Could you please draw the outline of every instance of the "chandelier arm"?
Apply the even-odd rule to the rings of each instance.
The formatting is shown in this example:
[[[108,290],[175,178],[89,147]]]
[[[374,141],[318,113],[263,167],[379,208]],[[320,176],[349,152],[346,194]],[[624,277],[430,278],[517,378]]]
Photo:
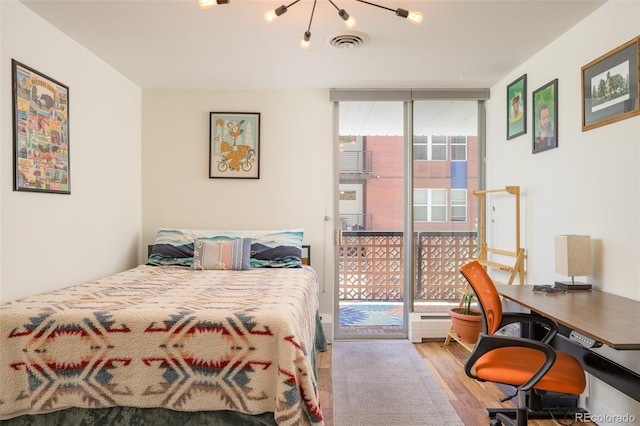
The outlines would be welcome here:
[[[339,8],[332,0],[328,0],[330,3],[338,12],[339,17],[344,21],[348,28],[352,28],[356,26],[356,22],[355,18],[351,17],[348,12],[347,12],[343,9]]]
[[[333,5],[334,8],[339,11],[341,10],[332,0],[328,0],[331,5]]]
[[[291,3],[285,6],[285,8],[288,8],[294,5],[300,1],[301,0],[296,0]]]
[[[396,12],[396,9],[394,9],[384,6],[369,2],[370,1],[362,0],[355,0],[358,2],[363,3],[380,8],[384,9],[389,11]]]
[[[310,29],[311,27],[317,1],[318,0],[314,0],[314,1],[311,14],[310,17],[308,28],[306,32],[309,33],[310,33]],[[298,1],[300,0],[296,0]]]
[[[284,5],[284,4],[274,10],[276,16],[280,16],[285,13],[287,12],[288,8],[289,8],[299,2],[301,0],[296,0],[291,3],[287,5]]]

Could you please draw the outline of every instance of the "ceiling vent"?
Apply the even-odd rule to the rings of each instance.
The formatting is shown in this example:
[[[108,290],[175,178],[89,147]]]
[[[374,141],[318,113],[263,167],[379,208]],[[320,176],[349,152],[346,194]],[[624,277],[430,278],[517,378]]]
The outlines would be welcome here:
[[[368,41],[368,37],[366,34],[358,32],[344,32],[337,34],[329,35],[327,39],[328,43],[333,47],[342,49],[355,48],[360,46],[364,44]]]

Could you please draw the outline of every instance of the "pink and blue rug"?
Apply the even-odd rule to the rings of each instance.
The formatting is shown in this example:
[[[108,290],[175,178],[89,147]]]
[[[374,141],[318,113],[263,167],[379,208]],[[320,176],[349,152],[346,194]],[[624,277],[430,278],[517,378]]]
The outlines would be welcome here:
[[[403,326],[403,307],[401,303],[375,302],[360,302],[348,303],[340,302],[339,316],[340,326],[365,326],[388,325],[394,325]]]

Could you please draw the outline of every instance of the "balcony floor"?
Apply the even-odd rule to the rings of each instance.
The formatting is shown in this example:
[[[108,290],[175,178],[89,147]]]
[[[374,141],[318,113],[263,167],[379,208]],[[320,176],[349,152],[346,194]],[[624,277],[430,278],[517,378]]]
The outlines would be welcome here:
[[[350,334],[377,334],[398,333],[403,332],[403,308],[401,302],[349,301],[340,301],[340,329],[341,333]],[[449,311],[449,309],[458,305],[458,303],[437,301],[432,302],[416,302],[414,305],[415,312],[420,312],[428,314],[440,315]]]

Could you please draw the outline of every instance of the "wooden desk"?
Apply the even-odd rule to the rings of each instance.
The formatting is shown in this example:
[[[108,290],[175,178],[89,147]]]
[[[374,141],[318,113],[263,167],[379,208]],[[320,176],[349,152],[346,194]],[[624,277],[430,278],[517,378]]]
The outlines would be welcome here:
[[[575,290],[562,293],[553,293],[533,292],[531,285],[497,285],[498,292],[507,299],[525,307],[541,315],[552,319],[568,328],[590,337],[618,350],[640,350],[640,302],[596,290]]]
[[[640,402],[640,371],[637,367],[637,363],[621,365],[614,360],[617,350],[640,350],[640,302],[596,290],[578,290],[554,293],[533,292],[531,285],[497,285],[498,292],[507,299],[527,308],[531,311],[554,320],[559,324],[559,334],[550,342],[556,349],[570,353],[579,360],[584,369],[596,377],[636,400]],[[613,348],[603,351],[604,347],[595,350],[584,348],[568,339],[571,329]],[[630,357],[622,352],[621,357],[635,359],[632,352]]]

